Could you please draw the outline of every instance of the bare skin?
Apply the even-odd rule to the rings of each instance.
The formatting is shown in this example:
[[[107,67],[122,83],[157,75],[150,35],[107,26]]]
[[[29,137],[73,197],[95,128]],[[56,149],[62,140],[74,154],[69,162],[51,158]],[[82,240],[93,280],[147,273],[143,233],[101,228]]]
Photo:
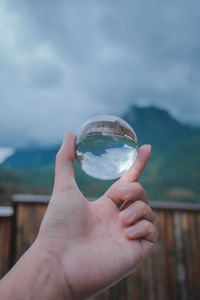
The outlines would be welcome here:
[[[45,215],[37,238],[32,246],[2,281],[0,285],[1,299],[11,300],[13,296],[17,299],[85,299],[102,291],[133,271],[142,263],[155,244],[158,238],[158,233],[154,225],[155,216],[148,204],[147,195],[138,181],[150,155],[151,147],[147,145],[140,148],[138,157],[134,166],[115,183],[109,189],[102,197],[95,201],[90,203],[79,190],[74,178],[73,155],[73,148],[74,136],[68,131],[65,136],[63,144],[56,157],[55,180],[53,193]],[[31,259],[35,265],[31,270],[25,271],[27,264]],[[18,274],[23,274],[25,281],[18,279]],[[11,289],[14,285],[15,291],[13,295]]]

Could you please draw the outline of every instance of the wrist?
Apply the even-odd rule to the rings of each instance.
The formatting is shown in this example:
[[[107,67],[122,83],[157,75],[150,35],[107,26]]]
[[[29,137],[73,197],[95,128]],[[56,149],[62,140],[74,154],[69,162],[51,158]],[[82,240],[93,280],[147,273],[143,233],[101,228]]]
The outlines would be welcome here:
[[[74,258],[74,253],[77,253],[77,249],[75,245],[72,246],[70,242],[68,246],[63,246],[62,243],[54,243],[46,241],[42,238],[39,235],[33,246],[35,249],[35,253],[39,253],[42,252],[44,256],[43,261],[50,265],[52,270],[52,281],[51,286],[58,286],[60,293],[60,295],[64,295],[64,298],[58,297],[56,298],[60,299],[80,300],[87,299],[95,294],[96,294],[95,287],[90,287],[85,279],[85,275],[80,281],[80,274],[82,272],[77,265],[79,265],[78,257]],[[57,297],[52,297],[53,300]]]
[[[40,277],[41,282],[43,286],[43,289],[47,291],[49,295],[47,299],[75,299],[73,290],[69,282],[65,271],[63,267],[62,258],[54,248],[49,245],[45,247],[44,243],[43,243],[37,239],[36,240],[29,250],[32,252],[31,256],[35,257],[36,263],[40,265],[40,269],[42,273]],[[46,289],[42,282],[42,281],[46,283]],[[41,299],[46,299],[46,298],[41,297]],[[38,282],[39,286],[41,284]]]

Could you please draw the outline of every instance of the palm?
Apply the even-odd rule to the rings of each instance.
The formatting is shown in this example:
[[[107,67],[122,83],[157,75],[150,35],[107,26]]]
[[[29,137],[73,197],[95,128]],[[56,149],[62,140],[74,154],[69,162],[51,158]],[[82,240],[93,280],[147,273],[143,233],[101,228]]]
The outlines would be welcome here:
[[[65,243],[64,248],[74,249],[70,256],[67,250],[64,259],[64,263],[66,270],[74,270],[68,275],[71,279],[75,277],[76,270],[72,267],[76,265],[81,266],[79,270],[79,286],[82,286],[82,289],[89,284],[94,288],[100,290],[120,279],[136,268],[144,259],[141,245],[139,240],[130,240],[125,237],[123,231],[125,226],[119,219],[119,209],[110,198],[104,196],[90,204],[79,191],[76,191],[72,202],[67,205],[68,212],[73,212],[73,220],[76,220],[75,225],[71,218],[72,214],[69,213],[69,218],[61,218],[65,224],[59,226],[66,229],[61,237],[58,230],[54,231],[60,236],[56,236],[56,243]],[[68,194],[64,194],[59,201],[67,202]],[[87,277],[85,275],[87,269]]]

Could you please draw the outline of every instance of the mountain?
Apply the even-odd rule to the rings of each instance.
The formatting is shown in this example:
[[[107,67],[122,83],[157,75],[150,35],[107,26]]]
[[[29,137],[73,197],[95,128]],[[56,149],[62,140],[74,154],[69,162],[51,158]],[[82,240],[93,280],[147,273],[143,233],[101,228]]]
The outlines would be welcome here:
[[[186,140],[181,141],[168,151],[164,158],[160,164],[158,170],[159,173],[162,174],[162,181],[170,185],[175,183],[180,186],[186,186],[192,189],[198,186],[198,190],[200,193],[200,134],[190,137]]]
[[[152,146],[152,154],[148,164],[142,176],[141,181],[146,188],[151,199],[193,201],[200,201],[200,154],[200,129],[187,125],[181,123],[174,119],[167,111],[153,107],[141,108],[133,106],[124,117],[124,118],[135,130],[138,136],[140,145],[150,143]]]
[[[124,118],[133,128],[136,132],[138,139],[140,145],[144,143],[147,144],[151,144],[157,152],[163,151],[167,151],[172,145],[180,140],[185,139],[199,132],[199,130],[188,125],[182,124],[173,118],[167,111],[153,106],[142,108],[136,106],[132,106],[128,111]]]
[[[183,124],[174,119],[167,111],[156,107],[141,108],[133,105],[122,118],[126,120],[134,129],[138,137],[139,145],[151,143],[152,147],[152,154],[148,164],[141,178],[141,182],[145,187],[150,199],[159,200],[167,200],[192,201],[196,202],[200,201],[200,190],[199,186],[200,178],[200,155],[200,130],[188,125]],[[32,186],[45,189],[51,192],[53,184],[55,156],[59,147],[55,146],[56,147],[43,149],[38,148],[32,149],[24,149],[18,150],[3,163],[3,167],[7,169],[14,170],[29,182]],[[75,162],[75,172],[77,182],[82,192],[87,196],[99,196],[115,181],[106,181],[98,180],[86,175]]]
[[[52,148],[35,148],[33,149],[29,148],[16,150],[16,152],[5,160],[2,165],[7,168],[12,169],[21,169],[25,168],[36,169],[47,165],[53,162],[54,162],[55,156],[59,148],[60,147],[56,146]]]
[[[10,170],[0,166],[0,205],[6,205],[10,204],[10,199],[13,194],[19,193],[30,194],[30,193],[35,194],[46,194],[50,191],[43,186],[45,185],[35,185],[31,178],[33,176],[30,176],[30,172],[23,173],[23,172],[15,170]]]

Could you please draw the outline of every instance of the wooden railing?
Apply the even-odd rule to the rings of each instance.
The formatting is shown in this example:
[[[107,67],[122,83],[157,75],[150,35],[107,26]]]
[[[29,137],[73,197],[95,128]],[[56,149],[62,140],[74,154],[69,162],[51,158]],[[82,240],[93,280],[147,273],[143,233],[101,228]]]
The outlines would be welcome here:
[[[8,270],[11,266],[12,248],[11,250],[12,242],[11,240],[12,226],[13,208],[8,206],[3,206],[5,207],[0,207],[0,277],[4,275]]]
[[[173,300],[178,299],[183,300],[187,299],[194,300],[200,299],[200,204],[157,202],[150,202],[150,204],[157,215],[157,224],[160,235],[160,238],[157,246],[137,271],[122,280],[118,284],[93,299],[134,300]],[[6,216],[0,216],[0,275],[2,276],[9,268],[26,250],[32,243],[36,237],[49,200],[49,196],[23,195],[14,195],[12,199],[13,201],[14,214],[12,217],[12,211]]]

